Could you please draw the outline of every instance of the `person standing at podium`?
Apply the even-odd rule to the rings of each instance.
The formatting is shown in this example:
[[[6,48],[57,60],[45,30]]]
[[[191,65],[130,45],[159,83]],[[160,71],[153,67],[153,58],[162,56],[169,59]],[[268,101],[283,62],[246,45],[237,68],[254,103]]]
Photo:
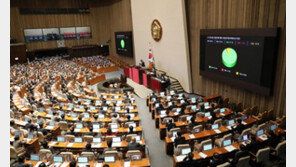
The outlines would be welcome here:
[[[145,67],[145,62],[141,59],[139,64],[141,67]]]

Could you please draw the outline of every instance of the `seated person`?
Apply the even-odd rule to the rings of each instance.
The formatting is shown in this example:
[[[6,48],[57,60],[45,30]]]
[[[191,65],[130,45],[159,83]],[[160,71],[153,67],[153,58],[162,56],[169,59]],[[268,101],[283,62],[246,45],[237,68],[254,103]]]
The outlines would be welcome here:
[[[129,126],[129,130],[128,134],[134,134],[135,133],[134,128],[133,126]]]
[[[220,156],[216,151],[213,155],[213,157],[210,161],[210,167],[215,167],[224,163],[224,161],[222,157],[223,156]]]
[[[19,156],[21,157],[17,157],[17,162],[12,165],[12,167],[33,167],[33,165],[31,164],[26,164],[25,161],[25,157],[23,156]]]
[[[32,125],[32,121],[33,120],[29,119],[27,124],[25,125],[25,129],[28,130],[34,127],[33,123]]]
[[[246,146],[246,149],[255,154],[256,154],[258,150],[262,147],[260,142],[256,140],[256,136],[255,135],[251,135],[251,139],[250,144],[249,142]]]
[[[128,143],[127,149],[130,150],[140,150],[141,146],[142,148],[141,144],[140,144],[136,142],[136,138],[134,136],[129,144]]]
[[[166,124],[166,127],[169,132],[170,130],[171,129],[176,128],[175,122],[174,124],[172,118],[171,120],[170,118],[169,123]]]
[[[91,148],[91,143],[89,141],[86,145],[86,148],[81,151],[84,152],[93,152],[93,150]]]
[[[18,135],[14,137],[13,147],[14,147],[16,151],[18,151],[22,149],[24,149],[23,143],[20,139],[20,135],[19,137]]]
[[[175,147],[175,148],[180,144],[185,144],[186,142],[185,137],[181,136],[181,132],[177,132],[177,136],[174,141]]]
[[[248,156],[250,154],[246,151],[246,147],[242,144],[240,144],[239,149],[240,150],[236,152],[234,156],[234,159],[231,160],[231,164],[234,166],[236,166],[236,164],[237,164],[239,159],[242,157]]]
[[[107,145],[108,147],[104,149],[103,153],[104,151],[104,155],[106,151],[116,151],[116,149],[114,148],[112,148],[112,140],[108,140],[107,143]]]
[[[106,134],[103,136],[116,136],[118,133],[118,131],[114,133],[113,134],[111,128],[108,128]]]
[[[200,165],[199,161],[193,160],[193,154],[191,151],[190,153],[186,155],[187,156],[183,159],[184,165],[184,167],[192,167],[199,166]]]
[[[188,128],[191,129],[195,126],[199,125],[199,123],[194,120],[196,119],[192,116],[190,120],[190,123],[188,124]]]
[[[72,161],[69,163],[69,167],[76,167],[76,161]]]

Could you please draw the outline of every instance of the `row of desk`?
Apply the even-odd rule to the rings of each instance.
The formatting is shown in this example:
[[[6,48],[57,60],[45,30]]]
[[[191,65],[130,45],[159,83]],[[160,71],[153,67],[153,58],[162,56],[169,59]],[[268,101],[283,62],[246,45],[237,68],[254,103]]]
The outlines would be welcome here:
[[[159,92],[165,91],[165,90],[167,86],[166,82],[162,81],[158,78],[157,78],[155,73],[149,71],[149,70],[137,66],[135,67],[124,67],[124,74],[135,82],[146,87]]]

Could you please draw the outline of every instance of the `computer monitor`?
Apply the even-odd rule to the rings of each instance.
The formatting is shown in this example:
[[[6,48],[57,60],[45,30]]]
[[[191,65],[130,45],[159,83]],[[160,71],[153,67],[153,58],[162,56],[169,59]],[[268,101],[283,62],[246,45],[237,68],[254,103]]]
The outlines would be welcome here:
[[[34,139],[34,134],[29,133],[27,137],[29,139]]]
[[[160,115],[166,115],[166,110],[161,110],[160,113]]]
[[[235,123],[234,119],[232,119],[228,121],[228,125],[233,125]]]
[[[88,163],[88,158],[86,157],[78,157],[78,163]]]
[[[65,137],[59,136],[57,138],[58,143],[59,142],[65,142]]]
[[[101,143],[101,138],[97,137],[94,137],[93,139],[93,143]]]
[[[49,122],[49,126],[55,126],[55,122],[51,121]]]
[[[244,141],[248,140],[248,135],[243,135],[242,140]]]
[[[118,129],[118,125],[116,124],[111,124],[111,129]]]
[[[116,143],[121,142],[121,138],[119,137],[113,137],[112,140],[112,142]]]
[[[224,148],[225,147],[229,145],[231,145],[231,139],[227,139],[229,140],[224,140],[223,143]]]
[[[104,106],[103,109],[105,111],[107,111],[108,107]]]
[[[242,121],[243,121],[249,118],[248,117],[247,115],[244,115],[241,117]]]
[[[170,91],[170,94],[173,95],[175,93],[172,89],[172,91]]]
[[[75,106],[73,104],[69,104],[68,106],[69,108],[73,108]]]
[[[106,156],[105,155],[104,160],[106,163],[110,163],[115,162],[115,157],[113,156]]]
[[[63,161],[63,157],[61,156],[53,156],[53,159],[54,163],[62,163]]]
[[[30,156],[30,160],[33,161],[39,161],[40,160],[40,156],[38,155],[33,154],[31,155]]]
[[[193,128],[193,133],[199,133],[200,132],[200,128],[195,128],[194,130]]]
[[[210,112],[206,112],[205,115],[205,117],[210,117],[211,115],[211,113]]]
[[[80,109],[84,109],[84,106],[79,106]]]
[[[272,131],[276,129],[278,127],[276,126],[278,125],[274,124],[270,126],[270,130],[272,130]]]
[[[183,100],[180,101],[181,105],[182,104],[186,102]]]
[[[209,106],[209,102],[205,102],[207,103],[204,103],[204,107],[208,107]]]
[[[84,140],[80,137],[75,137],[74,140],[75,143],[82,143],[83,141]]]
[[[264,131],[265,130],[261,129],[257,131],[257,136],[260,136],[264,134]]]
[[[193,116],[187,116],[186,119],[188,121],[190,121],[192,117]]]
[[[96,109],[94,106],[90,106],[90,110],[92,111]]]
[[[72,118],[76,118],[78,116],[74,113],[72,113],[71,116]]]
[[[164,92],[160,92],[160,96],[165,96],[165,93]]]
[[[220,113],[224,113],[225,112],[225,108],[221,108],[220,111]]]
[[[134,161],[141,160],[141,155],[131,155],[131,161]]]
[[[208,145],[204,145],[203,148],[204,151],[207,151],[212,149],[212,144],[206,144]]]
[[[76,124],[76,129],[82,129],[83,128],[83,124],[79,123]]]
[[[91,116],[87,113],[85,113],[84,116],[84,118],[88,118],[87,119]]]
[[[131,123],[130,122],[129,127],[132,126],[134,128],[136,128],[136,123]]]
[[[136,141],[140,141],[141,140],[141,136],[137,135],[139,136],[135,136],[136,140]]]
[[[168,106],[171,106],[172,104],[172,102],[170,102],[169,101]]]
[[[100,129],[100,125],[98,124],[93,124],[93,129]]]
[[[216,124],[212,125],[212,130],[218,129],[219,128],[219,124]]]
[[[196,109],[196,105],[192,105],[194,106],[191,106],[191,109],[195,111]]]
[[[102,114],[98,114],[98,118],[100,119],[104,119],[106,117]]]
[[[15,131],[14,134],[14,136],[21,136],[21,132],[19,131]]]
[[[182,155],[186,155],[191,152],[191,148],[186,148],[182,149]]]

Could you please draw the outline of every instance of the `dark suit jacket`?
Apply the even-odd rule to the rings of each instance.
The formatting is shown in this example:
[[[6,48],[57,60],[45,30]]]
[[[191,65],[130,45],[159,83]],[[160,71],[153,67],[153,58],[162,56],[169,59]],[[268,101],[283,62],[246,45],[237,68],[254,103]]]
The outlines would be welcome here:
[[[171,131],[169,130],[176,127],[175,123],[169,123],[167,124],[166,125],[166,126],[168,130],[169,131]]]
[[[130,150],[138,150],[142,147],[141,146],[140,144],[136,142],[137,143],[131,143],[133,142],[129,143],[127,147],[129,151]]]
[[[176,137],[174,141],[175,145],[176,148],[177,146],[177,145],[181,144],[185,144],[186,142],[185,137]]]
[[[246,148],[247,146],[247,150],[248,150],[253,153],[256,154],[259,148],[260,150],[261,146],[261,143],[259,141],[255,140],[256,141],[253,140],[252,139],[250,144],[247,144]]]
[[[234,156],[234,158],[231,163],[234,165],[237,164],[238,160],[242,157],[246,156],[249,154],[245,151],[242,151],[240,150],[236,152]]]
[[[224,161],[221,157],[217,159],[218,160],[212,159],[212,161],[210,163],[210,167],[215,167],[224,163]]]

